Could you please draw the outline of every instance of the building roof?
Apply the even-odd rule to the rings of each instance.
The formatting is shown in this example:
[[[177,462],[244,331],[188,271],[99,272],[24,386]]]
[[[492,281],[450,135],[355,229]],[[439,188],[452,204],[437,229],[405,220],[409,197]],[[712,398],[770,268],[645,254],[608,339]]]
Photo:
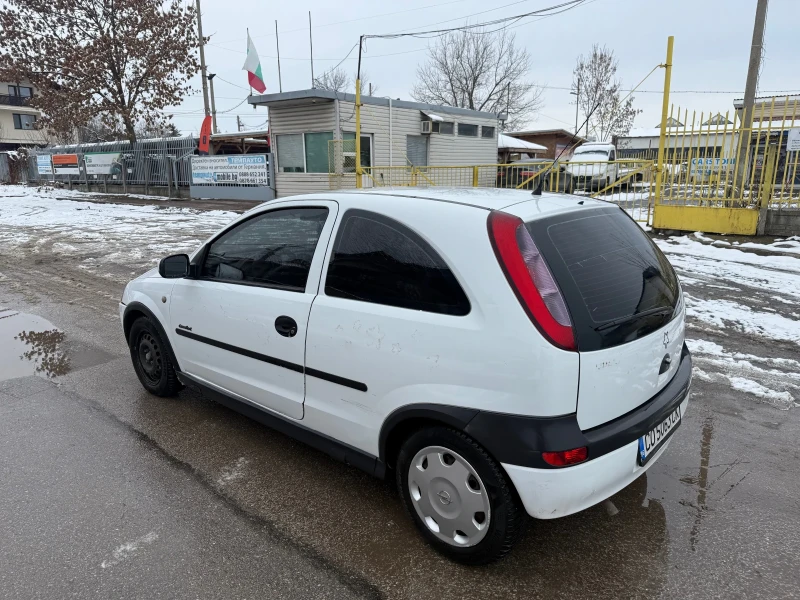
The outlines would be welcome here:
[[[330,90],[314,89],[306,89],[274,94],[267,94],[249,97],[248,102],[253,105],[267,105],[280,102],[287,102],[307,100],[313,101],[318,100],[332,101],[337,100],[349,102],[355,102],[355,95]],[[421,110],[425,112],[443,113],[458,116],[488,118],[498,119],[498,113],[494,113],[455,107],[429,104],[397,99],[391,99],[391,107]],[[360,100],[364,104],[389,107],[389,98],[361,95]]]
[[[264,138],[269,135],[269,130],[253,130],[251,131],[245,131],[226,133],[218,133],[210,135],[210,139],[215,141],[224,140],[237,140],[253,138]]]
[[[564,129],[542,129],[538,130],[530,130],[511,132],[507,132],[507,135],[513,136],[534,135],[545,135],[560,134],[569,137],[573,137],[576,139],[584,142],[588,140],[581,136],[576,135],[571,132]]]
[[[755,102],[756,105],[762,105],[770,104],[774,98],[776,106],[781,106],[787,103],[787,97],[788,99],[788,104],[793,105],[796,101],[800,106],[800,94],[787,94],[789,95],[756,97]],[[734,106],[737,110],[743,108],[744,99],[734,99]]]
[[[500,133],[498,136],[498,149],[516,152],[543,152],[548,149],[544,146],[528,142]]]

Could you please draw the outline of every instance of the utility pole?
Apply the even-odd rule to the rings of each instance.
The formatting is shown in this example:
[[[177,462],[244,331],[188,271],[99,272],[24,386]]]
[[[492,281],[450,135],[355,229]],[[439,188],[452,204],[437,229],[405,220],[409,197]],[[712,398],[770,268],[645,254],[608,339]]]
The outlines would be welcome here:
[[[276,41],[277,57],[277,61],[279,81],[279,92],[282,93],[282,84],[281,76],[280,57],[279,45],[278,30],[278,23],[275,19]]]
[[[236,116],[237,122],[237,131],[241,131],[241,121],[239,115]]]
[[[750,146],[750,142],[753,116],[753,110],[758,81],[763,48],[763,42],[766,19],[768,0],[757,0],[757,3],[752,40],[741,120],[741,137],[746,139],[739,141],[740,155],[736,157],[736,174],[733,185],[734,189],[740,180],[744,187],[746,154]]]
[[[579,111],[580,89],[580,80],[579,77],[576,86],[576,92],[570,92],[570,94],[576,96],[576,103],[575,124],[575,136],[579,135],[578,134],[578,125]]]
[[[199,42],[199,52],[201,67],[201,75],[203,94],[205,115],[210,116],[209,101],[206,67],[204,51],[204,41],[202,29],[202,22],[200,0],[196,0],[197,23]]]
[[[311,88],[314,89],[315,85],[314,79],[313,60],[313,45],[312,32],[311,15],[311,11],[309,11],[309,31],[310,53],[311,75]]]
[[[207,78],[209,82],[210,88],[211,111],[212,119],[213,133],[219,133],[218,131],[216,114],[215,101],[214,87],[213,80],[216,74],[209,73]]]
[[[666,138],[666,131],[669,106],[669,98],[671,83],[671,76],[673,57],[674,36],[668,36],[666,60],[662,66],[665,68],[664,85],[664,89],[662,101],[662,114],[660,128],[658,155],[655,172],[656,172],[655,191],[655,204],[661,203],[661,191],[663,180],[663,168],[665,152]]]

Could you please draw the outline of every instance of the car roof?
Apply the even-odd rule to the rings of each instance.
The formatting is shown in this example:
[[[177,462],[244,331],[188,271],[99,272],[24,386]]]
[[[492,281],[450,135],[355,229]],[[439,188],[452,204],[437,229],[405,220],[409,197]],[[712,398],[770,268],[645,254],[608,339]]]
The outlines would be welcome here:
[[[488,210],[500,210],[519,203],[536,202],[538,213],[549,213],[575,209],[579,202],[601,206],[608,205],[605,202],[588,198],[558,193],[544,193],[540,196],[535,196],[528,190],[493,188],[445,188],[381,187],[356,190],[339,191],[315,194],[284,199],[300,200],[313,198],[324,199],[334,199],[338,197],[349,197],[356,201],[361,201],[365,195],[373,197],[381,197],[387,200],[406,198],[453,203]]]

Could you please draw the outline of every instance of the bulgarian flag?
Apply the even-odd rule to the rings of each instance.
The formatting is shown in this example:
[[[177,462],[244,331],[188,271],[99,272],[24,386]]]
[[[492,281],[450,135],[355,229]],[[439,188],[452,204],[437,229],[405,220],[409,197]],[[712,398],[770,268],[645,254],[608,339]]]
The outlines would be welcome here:
[[[265,93],[266,87],[263,78],[260,61],[255,47],[249,35],[248,29],[247,38],[247,56],[242,69],[248,71],[248,80],[250,87],[261,93]]]

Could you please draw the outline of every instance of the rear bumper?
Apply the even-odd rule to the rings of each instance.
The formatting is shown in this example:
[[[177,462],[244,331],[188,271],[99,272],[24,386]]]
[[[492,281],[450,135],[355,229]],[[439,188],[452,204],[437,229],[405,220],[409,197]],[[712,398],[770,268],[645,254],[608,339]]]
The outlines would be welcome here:
[[[518,493],[528,514],[537,519],[551,519],[566,516],[586,509],[610,497],[631,483],[660,459],[674,437],[675,432],[643,467],[637,464],[638,439],[596,459],[571,467],[559,469],[537,469],[508,464],[502,464]],[[681,402],[681,419],[688,406],[688,396]]]
[[[655,396],[634,410],[598,427],[581,431],[575,414],[549,418],[541,418],[483,412],[478,413],[468,424],[465,431],[488,450],[502,464],[515,486],[529,514],[538,518],[554,518],[571,514],[584,509],[611,496],[634,480],[659,458],[669,444],[669,440],[643,468],[637,464],[638,439],[650,431],[680,404],[682,417],[687,407],[693,362],[688,349],[684,343],[680,364],[672,380]],[[542,459],[542,452],[568,450],[582,447],[588,448],[588,461],[572,467],[554,468]]]

